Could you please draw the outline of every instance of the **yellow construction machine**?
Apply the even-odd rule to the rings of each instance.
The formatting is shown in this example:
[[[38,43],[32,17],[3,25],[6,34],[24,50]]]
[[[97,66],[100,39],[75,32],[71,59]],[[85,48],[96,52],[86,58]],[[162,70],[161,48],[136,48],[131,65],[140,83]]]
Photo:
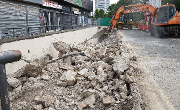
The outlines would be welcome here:
[[[121,17],[120,18],[120,19],[115,26],[115,28],[120,29],[126,28],[131,29],[132,29],[133,26],[138,27],[139,27],[139,23],[134,23],[131,21],[124,20],[124,16],[123,16]]]

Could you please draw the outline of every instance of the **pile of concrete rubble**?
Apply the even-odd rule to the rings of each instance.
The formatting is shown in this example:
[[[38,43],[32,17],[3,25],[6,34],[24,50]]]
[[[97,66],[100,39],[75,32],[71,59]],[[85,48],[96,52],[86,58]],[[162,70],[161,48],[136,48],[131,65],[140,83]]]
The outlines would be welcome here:
[[[54,43],[54,47],[59,51],[59,59],[53,62],[49,63],[52,59],[50,55],[47,55],[45,58],[34,61],[25,61],[29,63],[23,68],[15,73],[14,77],[8,77],[9,93],[11,104],[11,109],[14,110],[25,110],[23,109],[32,110],[32,109],[39,110],[83,110],[81,109],[87,110],[91,109],[96,110],[141,110],[140,105],[140,96],[138,92],[138,88],[135,79],[136,75],[139,71],[136,64],[136,58],[129,51],[121,40],[122,36],[115,32],[108,35],[102,42],[97,44],[89,43],[87,41],[80,44],[71,46],[63,42]]]

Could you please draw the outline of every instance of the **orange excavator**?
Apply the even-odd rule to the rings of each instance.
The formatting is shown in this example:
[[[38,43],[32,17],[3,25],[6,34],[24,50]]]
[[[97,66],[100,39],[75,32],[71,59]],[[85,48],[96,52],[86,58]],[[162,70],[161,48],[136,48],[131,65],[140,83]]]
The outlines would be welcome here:
[[[116,12],[112,18],[113,19],[109,22],[108,29],[110,31],[112,30],[122,15],[129,13],[133,13],[142,11],[146,11],[146,12],[150,13],[150,15],[152,19],[151,23],[149,27],[149,31],[152,36],[162,37],[166,34],[173,34],[180,35],[180,13],[176,12],[176,10],[175,5],[164,5],[157,8],[155,8],[151,5],[147,4],[141,4],[137,5],[129,5],[130,9],[124,10],[125,6],[120,7],[117,12]]]

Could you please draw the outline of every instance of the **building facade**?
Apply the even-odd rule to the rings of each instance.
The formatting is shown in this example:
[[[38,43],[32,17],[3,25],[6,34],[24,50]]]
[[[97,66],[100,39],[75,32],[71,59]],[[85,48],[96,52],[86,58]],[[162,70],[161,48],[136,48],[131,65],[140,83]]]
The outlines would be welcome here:
[[[110,5],[110,0],[95,0],[95,10],[98,9],[103,9],[106,14],[108,8]]]
[[[3,38],[8,38],[12,37],[28,35],[32,35],[40,33],[44,33],[52,31],[56,31],[70,29],[85,27],[89,25],[89,24],[93,25],[90,22],[88,25],[88,19],[91,19],[90,13],[93,11],[93,1],[91,0],[40,0],[0,0],[1,13],[0,14],[1,15],[0,20],[0,39]]]

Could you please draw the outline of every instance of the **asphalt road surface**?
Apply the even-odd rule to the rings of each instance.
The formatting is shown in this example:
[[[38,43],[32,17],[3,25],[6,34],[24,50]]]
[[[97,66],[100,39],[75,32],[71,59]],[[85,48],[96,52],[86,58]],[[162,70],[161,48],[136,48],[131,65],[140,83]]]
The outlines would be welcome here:
[[[138,83],[140,87],[140,91],[142,95],[143,101],[143,105],[146,109],[147,110],[180,110],[180,39],[175,36],[167,36],[164,38],[158,38],[154,36],[150,36],[150,34],[137,30],[134,29],[130,30],[125,29],[123,30],[118,30],[123,36],[125,38],[123,38],[126,43],[126,44],[138,59],[139,65],[143,72],[139,77],[138,79]]]

